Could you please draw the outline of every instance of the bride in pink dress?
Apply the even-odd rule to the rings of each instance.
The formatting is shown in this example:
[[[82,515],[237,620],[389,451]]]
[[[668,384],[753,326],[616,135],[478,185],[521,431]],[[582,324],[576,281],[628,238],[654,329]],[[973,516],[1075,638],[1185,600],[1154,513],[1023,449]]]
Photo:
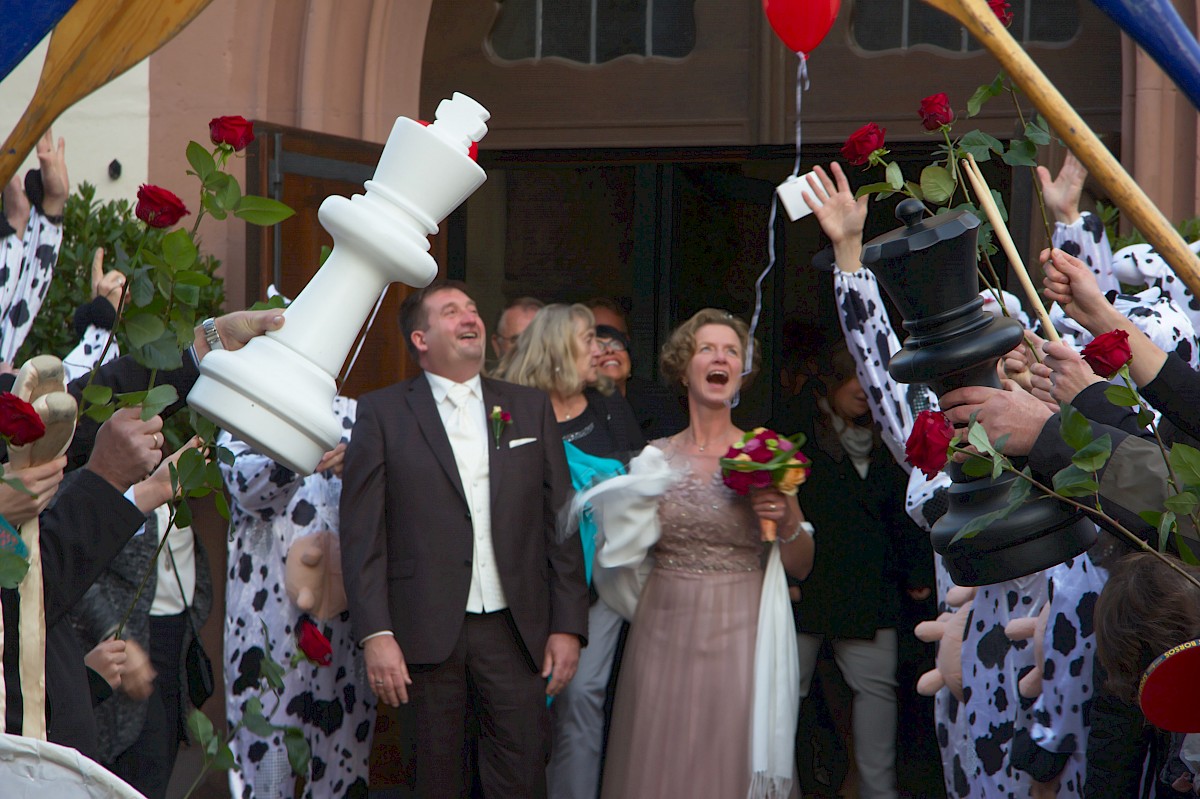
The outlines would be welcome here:
[[[690,426],[676,436],[652,442],[682,476],[659,500],[660,537],[653,551],[655,565],[640,596],[621,667],[603,777],[603,799],[653,799],[677,796],[693,799],[744,799],[751,787],[750,738],[755,645],[764,570],[759,519],[776,521],[783,567],[797,579],[806,576],[812,566],[813,538],[806,532],[796,499],[769,488],[744,498],[724,486],[718,461],[744,433],[732,424],[731,403],[739,388],[749,337],[745,323],[725,312],[706,308],[676,329],[662,351],[662,371],[688,391]]]

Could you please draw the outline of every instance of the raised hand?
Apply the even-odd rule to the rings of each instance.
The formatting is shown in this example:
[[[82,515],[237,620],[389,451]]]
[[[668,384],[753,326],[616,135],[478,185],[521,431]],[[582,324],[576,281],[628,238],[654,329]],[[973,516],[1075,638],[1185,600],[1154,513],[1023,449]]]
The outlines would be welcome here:
[[[103,268],[104,254],[103,248],[97,248],[94,254],[91,271],[92,299],[102,296],[111,304],[114,310],[118,310],[123,286],[125,282],[124,274],[114,269],[106,273]]]
[[[869,199],[866,195],[856,200],[841,166],[836,161],[831,163],[832,180],[821,166],[813,168],[818,178],[808,177],[811,191],[805,191],[802,195],[834,246],[838,267],[847,272],[856,271],[859,267],[863,232]]]
[[[65,159],[65,140],[59,137],[56,148],[52,132],[49,127],[35,148],[40,163],[44,193],[42,209],[49,216],[61,216],[71,189]]]
[[[1061,168],[1056,178],[1051,179],[1049,171],[1045,166],[1037,166],[1037,174],[1042,186],[1043,195],[1047,206],[1052,212],[1057,222],[1070,225],[1080,217],[1079,204],[1083,186],[1088,174],[1086,168],[1075,157],[1072,153],[1068,152]]]
[[[1050,250],[1042,250],[1040,258],[1045,274],[1043,282],[1046,297],[1059,303],[1067,314],[1096,336],[1114,328],[1113,315],[1120,316],[1100,291],[1095,275],[1081,260],[1058,249]]]

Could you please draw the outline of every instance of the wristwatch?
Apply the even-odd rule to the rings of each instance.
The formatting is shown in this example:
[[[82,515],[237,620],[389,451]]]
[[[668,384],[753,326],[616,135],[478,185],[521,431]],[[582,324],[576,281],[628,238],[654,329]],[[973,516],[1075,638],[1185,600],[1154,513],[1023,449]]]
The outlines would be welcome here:
[[[210,317],[201,322],[201,327],[206,341],[211,351],[225,350],[216,326],[215,319]]]

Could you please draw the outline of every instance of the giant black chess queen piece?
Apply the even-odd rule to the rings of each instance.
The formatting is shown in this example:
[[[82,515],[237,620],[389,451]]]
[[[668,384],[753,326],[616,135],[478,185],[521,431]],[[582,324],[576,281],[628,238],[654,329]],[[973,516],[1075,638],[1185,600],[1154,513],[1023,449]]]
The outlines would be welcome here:
[[[999,358],[1022,342],[1023,330],[1018,321],[984,312],[977,277],[977,235],[980,221],[968,211],[952,211],[924,220],[925,207],[919,200],[907,199],[898,205],[897,216],[905,225],[873,240],[864,246],[862,261],[876,276],[904,317],[903,327],[910,333],[901,350],[890,359],[889,372],[899,382],[928,384],[938,395],[966,385],[1001,387],[996,368]],[[949,490],[949,510],[933,527],[931,539],[956,584],[967,586],[991,584],[1026,575],[1062,562],[1087,550],[1097,538],[1096,527],[1080,512],[1063,503],[1046,499],[1034,491],[1023,505],[970,538],[951,543],[956,533],[973,517],[1006,507],[1012,482],[1021,478],[1006,472],[996,479],[968,477],[957,463],[946,466],[954,484]]]

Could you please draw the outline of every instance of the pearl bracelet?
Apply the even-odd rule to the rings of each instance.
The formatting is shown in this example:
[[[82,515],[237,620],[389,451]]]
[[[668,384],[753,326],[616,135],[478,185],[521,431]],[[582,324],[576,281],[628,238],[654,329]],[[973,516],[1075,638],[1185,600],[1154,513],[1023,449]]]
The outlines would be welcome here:
[[[792,543],[799,537],[802,532],[807,534],[811,537],[814,533],[813,525],[809,522],[805,521],[801,521],[793,534],[787,538],[779,539],[779,543],[784,544]]]

